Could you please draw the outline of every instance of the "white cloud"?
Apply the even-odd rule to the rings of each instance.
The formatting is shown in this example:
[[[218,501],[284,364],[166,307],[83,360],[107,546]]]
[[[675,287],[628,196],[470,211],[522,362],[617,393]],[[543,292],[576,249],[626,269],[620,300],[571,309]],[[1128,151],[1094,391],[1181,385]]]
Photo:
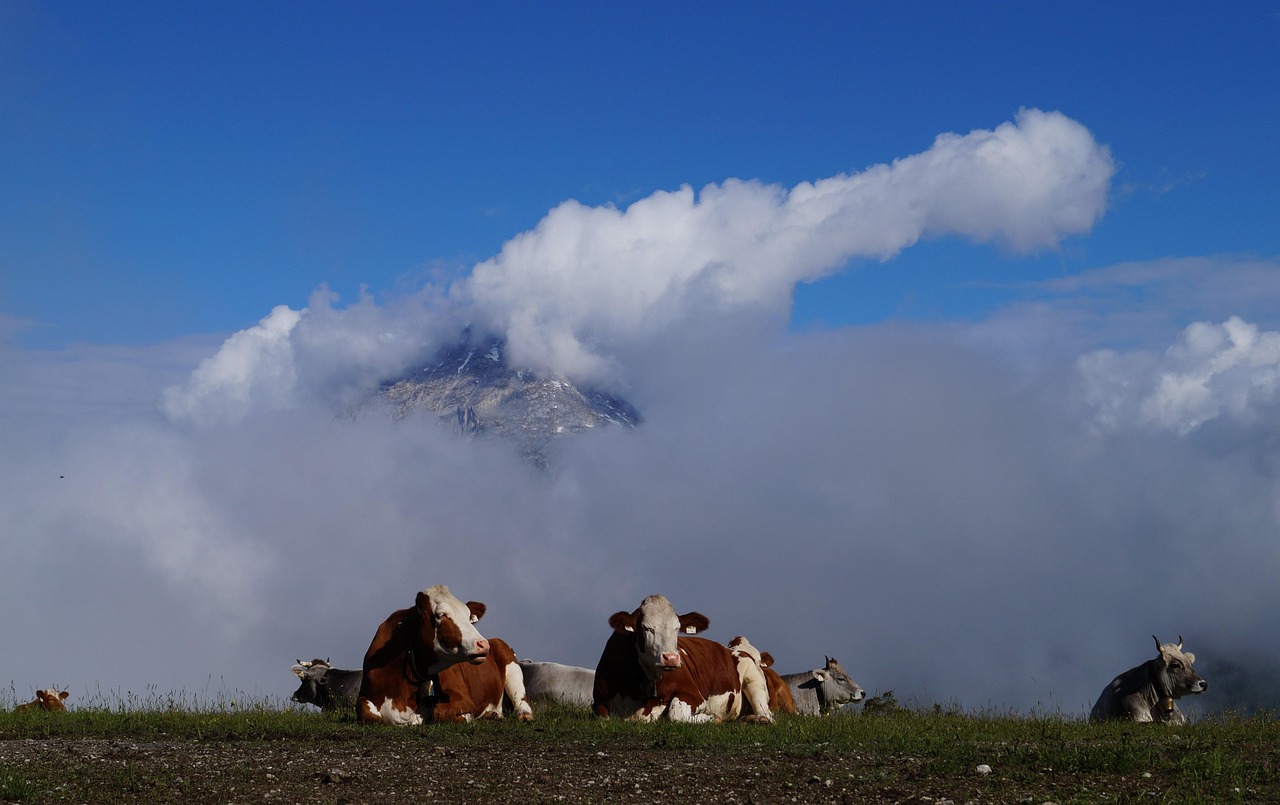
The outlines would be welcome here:
[[[297,380],[290,335],[305,313],[280,304],[255,326],[239,332],[227,339],[217,353],[201,362],[184,386],[167,388],[161,400],[161,408],[171,419],[205,425],[238,420],[255,407],[265,410],[275,410],[289,405]]]
[[[1260,408],[1272,408],[1280,391],[1280,332],[1261,332],[1258,327],[1233,316],[1221,324],[1198,322],[1188,326],[1162,356],[1147,352],[1122,353],[1112,350],[1098,350],[1082,356],[1078,362],[1085,402],[1094,410],[1097,423],[1110,429],[1138,426],[1162,428],[1186,434],[1207,422],[1224,416],[1245,425],[1253,421]]]
[[[1059,114],[1024,109],[1015,122],[963,135],[942,134],[928,151],[856,173],[798,185],[791,189],[734,179],[696,193],[689,187],[654,194],[622,210],[566,202],[549,213],[535,229],[510,240],[496,257],[477,266],[463,290],[482,315],[507,334],[517,361],[577,377],[598,377],[612,369],[612,351],[699,316],[750,305],[785,314],[794,284],[832,274],[854,258],[888,259],[925,236],[959,235],[981,242],[997,241],[1019,252],[1056,246],[1063,237],[1088,231],[1104,210],[1108,186],[1115,167],[1109,153],[1083,126]]]
[[[690,188],[657,192],[623,210],[564,202],[532,229],[515,237],[451,291],[452,314],[442,315],[446,302],[427,289],[415,303],[421,316],[382,308],[366,298],[340,311],[322,288],[303,312],[280,306],[257,325],[234,335],[181,386],[167,391],[161,405],[171,419],[205,425],[239,419],[252,410],[278,410],[318,395],[350,400],[421,356],[425,344],[439,340],[440,321],[458,323],[471,316],[507,335],[509,355],[518,364],[595,383],[619,382],[619,355],[690,322],[750,309],[784,320],[795,284],[837,272],[855,257],[887,259],[926,236],[957,235],[1022,251],[1053,247],[1066,236],[1087,231],[1103,212],[1114,164],[1107,149],[1096,142],[1085,127],[1059,113],[1024,109],[1013,122],[963,135],[941,134],[928,151],[859,172],[801,184],[789,190],[752,181],[729,180],[696,193]]]

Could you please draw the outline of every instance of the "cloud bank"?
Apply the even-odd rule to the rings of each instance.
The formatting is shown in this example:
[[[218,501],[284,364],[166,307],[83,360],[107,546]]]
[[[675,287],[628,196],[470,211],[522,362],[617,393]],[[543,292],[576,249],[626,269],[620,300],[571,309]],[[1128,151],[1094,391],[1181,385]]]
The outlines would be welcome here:
[[[1017,250],[1046,249],[1088,230],[1103,210],[1114,163],[1084,127],[1059,114],[1028,111],[994,130],[942,136],[923,154],[787,190],[746,181],[655,194],[623,210],[565,203],[454,287],[340,306],[322,288],[303,311],[279,307],[217,348],[174,343],[123,354],[107,348],[53,355],[0,351],[0,529],[15,536],[0,574],[0,607],[27,615],[0,623],[7,673],[18,691],[66,684],[77,699],[98,688],[239,689],[287,697],[295,657],[328,656],[339,666],[358,666],[378,621],[435,582],[490,605],[481,632],[506,638],[522,656],[593,666],[609,632],[605,618],[655,591],[712,618],[712,638],[746,634],[789,673],[837,656],[867,690],[975,707],[1084,713],[1106,681],[1150,655],[1150,634],[1185,637],[1212,685],[1219,669],[1243,702],[1257,704],[1280,663],[1280,638],[1273,637],[1279,466],[1272,446],[1276,333],[1247,318],[1172,328],[1143,319],[1149,349],[1096,344],[1070,354],[1036,337],[1047,313],[1068,345],[1097,337],[1067,288],[1045,293],[1032,317],[1005,310],[990,322],[870,326],[831,332],[789,333],[785,321],[793,286],[845,268],[852,259],[887,259],[923,237],[954,235]],[[497,328],[524,362],[580,379],[622,381],[647,420],[638,430],[607,429],[560,442],[549,474],[532,470],[501,442],[457,440],[430,422],[348,414],[377,382],[421,361],[470,320]],[[1169,293],[1194,293],[1196,271],[1155,271],[1155,263],[1123,271],[1158,274]],[[1116,285],[1121,268],[1079,281]]]

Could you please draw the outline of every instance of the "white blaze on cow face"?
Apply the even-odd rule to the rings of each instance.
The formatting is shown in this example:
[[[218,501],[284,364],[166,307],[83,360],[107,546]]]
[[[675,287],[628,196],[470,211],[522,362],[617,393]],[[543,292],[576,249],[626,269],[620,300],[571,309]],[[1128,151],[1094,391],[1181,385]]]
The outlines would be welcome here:
[[[482,663],[489,652],[489,643],[473,625],[485,614],[486,606],[478,602],[462,602],[452,594],[445,585],[435,585],[417,594],[416,606],[425,624],[430,623],[432,634],[432,644],[437,660],[426,672],[434,674],[458,662]]]
[[[679,634],[695,634],[709,627],[709,620],[698,612],[677,615],[671,602],[664,595],[650,595],[643,600],[639,608],[631,613],[619,612],[610,617],[609,624],[617,631],[634,632],[637,658],[648,679],[657,679],[662,673],[675,670],[681,666],[681,659],[678,647]]]

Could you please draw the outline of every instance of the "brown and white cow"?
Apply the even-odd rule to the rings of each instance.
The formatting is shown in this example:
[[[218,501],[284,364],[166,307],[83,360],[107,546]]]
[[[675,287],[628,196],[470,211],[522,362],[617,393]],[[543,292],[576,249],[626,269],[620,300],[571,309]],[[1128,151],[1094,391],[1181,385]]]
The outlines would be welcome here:
[[[1186,724],[1186,716],[1176,707],[1175,700],[1186,695],[1203,693],[1209,685],[1193,669],[1195,654],[1182,651],[1182,639],[1180,635],[1177,644],[1163,644],[1153,635],[1158,651],[1158,656],[1117,676],[1102,692],[1090,713],[1090,720],[1096,722],[1111,720],[1130,720],[1138,722],[1162,722],[1174,724]]]
[[[798,711],[790,688],[780,675],[773,668],[775,661],[770,652],[760,652],[760,665],[767,687],[769,708],[774,713],[782,712],[791,715],[796,715]],[[743,705],[745,709],[750,702]]]
[[[807,715],[825,715],[832,714],[845,704],[860,702],[865,698],[865,692],[847,673],[837,660],[826,656],[824,667],[800,673],[781,675],[781,679],[787,684],[798,712]]]
[[[792,715],[798,714],[798,709],[790,688],[782,678],[773,668],[773,658],[766,651],[762,656],[762,669],[768,686],[770,707],[775,713],[780,712]]]
[[[709,620],[697,611],[678,616],[670,601],[662,595],[649,595],[634,612],[615,612],[608,621],[614,631],[607,641],[595,673],[592,708],[599,717],[618,716],[640,721],[654,721],[664,714],[673,721],[702,723],[737,719],[742,709],[742,686],[735,657],[724,645],[692,635],[709,627]]]
[[[54,689],[36,691],[36,697],[33,701],[15,706],[15,711],[37,709],[50,712],[66,712],[64,702],[69,696],[69,691],[58,692]]]
[[[743,720],[769,723],[773,723],[772,706],[769,693],[769,686],[764,670],[766,654],[762,654],[743,636],[736,636],[727,645],[735,659],[742,687],[744,701],[741,712]]]
[[[475,601],[464,604],[441,584],[418,593],[414,607],[394,612],[380,625],[365,656],[357,709],[360,721],[380,721],[400,725],[414,725],[429,721],[463,722],[478,718],[502,718],[504,693],[509,697],[516,717],[523,721],[533,720],[532,710],[525,694],[522,675],[513,651],[502,639],[485,640],[473,625],[486,611],[485,605]]]

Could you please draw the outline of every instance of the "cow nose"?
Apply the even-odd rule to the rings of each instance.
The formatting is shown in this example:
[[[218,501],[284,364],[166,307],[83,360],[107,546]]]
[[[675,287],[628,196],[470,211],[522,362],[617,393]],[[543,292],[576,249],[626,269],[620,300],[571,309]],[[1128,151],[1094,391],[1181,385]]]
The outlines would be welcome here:
[[[664,652],[660,658],[660,662],[663,667],[676,668],[680,667],[680,657],[678,652]]]
[[[489,651],[489,641],[483,638],[481,638],[476,640],[475,644],[474,655],[477,656],[486,656]]]
[[[1208,685],[1207,681],[1201,680],[1199,682],[1199,689],[1200,693],[1208,689]]]

